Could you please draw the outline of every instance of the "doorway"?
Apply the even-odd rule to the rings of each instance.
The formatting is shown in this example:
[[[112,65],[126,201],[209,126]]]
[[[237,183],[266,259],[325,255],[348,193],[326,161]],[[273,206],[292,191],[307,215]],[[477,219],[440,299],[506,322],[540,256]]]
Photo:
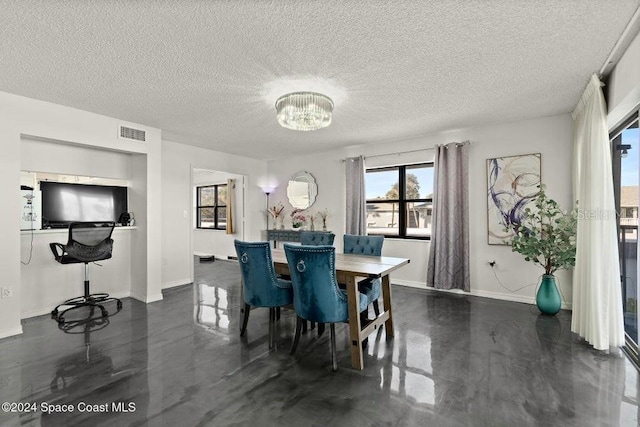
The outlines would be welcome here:
[[[218,259],[227,259],[231,256],[235,256],[234,239],[244,240],[245,228],[245,201],[244,190],[245,176],[228,172],[192,167],[191,192],[192,196],[191,229],[191,256],[209,260]],[[230,226],[234,228],[232,234],[226,233]],[[192,282],[194,277],[193,264],[191,270]]]
[[[638,214],[640,194],[640,136],[638,126],[638,116],[637,112],[610,135],[612,150],[614,185],[614,190],[617,211],[621,281],[621,289],[626,340],[625,349],[637,366],[639,362],[638,353],[638,318],[639,311],[638,302],[639,298],[638,279]]]

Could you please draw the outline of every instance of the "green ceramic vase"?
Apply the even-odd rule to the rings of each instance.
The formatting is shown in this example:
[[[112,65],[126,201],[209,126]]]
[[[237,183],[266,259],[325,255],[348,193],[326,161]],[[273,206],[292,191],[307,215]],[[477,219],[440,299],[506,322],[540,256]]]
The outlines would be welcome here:
[[[561,298],[556,283],[555,276],[551,275],[543,275],[542,281],[538,290],[536,298],[536,304],[541,313],[549,315],[554,315],[558,313],[561,307]]]

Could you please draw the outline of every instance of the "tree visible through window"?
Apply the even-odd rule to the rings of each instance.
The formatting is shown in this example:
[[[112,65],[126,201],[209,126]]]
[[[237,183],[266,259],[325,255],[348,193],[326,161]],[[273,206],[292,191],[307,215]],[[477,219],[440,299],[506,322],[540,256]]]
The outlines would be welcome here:
[[[433,163],[424,163],[423,164],[409,165],[371,169],[366,171],[367,225],[367,234],[380,234],[392,237],[415,238],[430,238],[431,232],[433,181]]]
[[[227,184],[212,185],[197,187],[197,228],[226,230],[226,214]]]

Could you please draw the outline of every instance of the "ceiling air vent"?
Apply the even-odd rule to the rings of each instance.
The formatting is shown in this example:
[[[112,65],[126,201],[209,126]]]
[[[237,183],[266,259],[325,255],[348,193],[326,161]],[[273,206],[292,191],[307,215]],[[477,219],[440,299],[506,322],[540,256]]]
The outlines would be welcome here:
[[[119,138],[124,139],[138,141],[145,142],[145,131],[124,126],[120,126]]]

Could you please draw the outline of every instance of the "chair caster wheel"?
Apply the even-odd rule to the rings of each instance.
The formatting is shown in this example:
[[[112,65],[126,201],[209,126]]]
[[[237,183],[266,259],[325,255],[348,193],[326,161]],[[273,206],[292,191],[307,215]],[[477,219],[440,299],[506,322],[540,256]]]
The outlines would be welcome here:
[[[123,305],[121,301],[117,301],[117,308],[120,309],[121,309]]]
[[[63,324],[64,322],[64,318],[60,317],[61,318],[56,319],[58,323],[59,324]]]
[[[102,309],[101,312],[103,318],[104,318],[108,317],[109,313],[104,309]]]
[[[57,317],[58,313],[58,311],[57,310],[53,310],[51,313],[51,318],[54,319]]]

